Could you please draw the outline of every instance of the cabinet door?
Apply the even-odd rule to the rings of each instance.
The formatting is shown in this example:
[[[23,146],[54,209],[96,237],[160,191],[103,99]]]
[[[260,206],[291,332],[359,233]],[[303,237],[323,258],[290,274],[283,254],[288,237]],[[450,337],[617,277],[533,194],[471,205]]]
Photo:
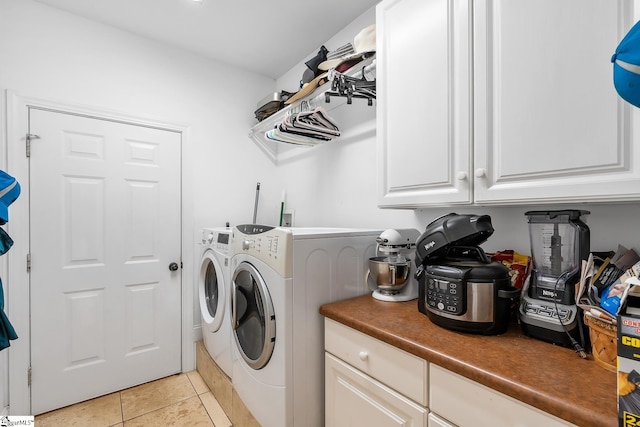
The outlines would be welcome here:
[[[428,427],[456,427],[456,426],[441,418],[433,413],[429,413],[428,418]]]
[[[470,162],[470,109],[470,0],[383,0],[376,9],[377,53],[377,115],[378,203],[379,207],[415,207],[427,204],[471,203]]]
[[[343,426],[358,427],[427,427],[427,410],[395,391],[329,354],[325,352],[325,422],[327,427],[339,427]]]
[[[567,422],[480,384],[438,366],[430,364],[430,378],[429,382],[430,398],[430,410],[461,427],[511,427],[515,426],[524,427],[565,427],[574,425]]]
[[[612,66],[610,59],[619,41],[639,16],[632,0],[570,0],[559,2],[555,0],[476,0],[474,4],[474,187],[476,203],[513,202],[518,203],[640,199],[640,137],[637,133],[640,125],[640,110],[631,106],[618,97],[612,82]]]

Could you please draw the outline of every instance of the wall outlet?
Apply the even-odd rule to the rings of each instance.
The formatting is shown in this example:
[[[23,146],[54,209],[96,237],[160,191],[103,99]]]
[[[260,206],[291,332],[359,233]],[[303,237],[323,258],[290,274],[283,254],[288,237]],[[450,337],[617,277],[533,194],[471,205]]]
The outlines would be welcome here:
[[[283,213],[283,217],[282,226],[285,227],[293,227],[294,225],[294,211],[286,211]]]

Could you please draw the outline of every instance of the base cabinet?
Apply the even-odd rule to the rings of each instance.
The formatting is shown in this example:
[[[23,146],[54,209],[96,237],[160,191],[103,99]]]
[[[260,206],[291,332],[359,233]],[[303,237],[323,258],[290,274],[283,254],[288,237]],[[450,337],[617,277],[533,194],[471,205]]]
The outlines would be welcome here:
[[[553,416],[459,375],[438,366],[430,363],[429,376],[429,391],[430,399],[429,404],[432,411],[460,427],[510,427],[514,426],[523,427],[565,427],[574,425]]]
[[[350,426],[355,427],[427,427],[427,409],[418,405],[401,394],[379,382],[328,353],[325,356],[326,399],[325,403],[326,407],[325,426],[330,427]]]
[[[407,352],[335,321],[325,318],[325,418],[327,427],[514,427],[577,427],[552,415],[427,361]]]
[[[447,421],[433,413],[428,414],[428,427],[456,427],[455,425]]]
[[[427,419],[428,411],[426,407],[428,401],[427,386],[428,365],[426,361],[404,351],[329,319],[325,319],[325,426],[330,427],[400,427],[427,427]]]

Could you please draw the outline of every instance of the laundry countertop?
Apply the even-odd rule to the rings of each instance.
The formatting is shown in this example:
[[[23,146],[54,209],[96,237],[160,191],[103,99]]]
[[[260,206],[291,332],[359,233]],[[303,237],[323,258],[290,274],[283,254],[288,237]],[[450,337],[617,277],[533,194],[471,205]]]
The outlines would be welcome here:
[[[618,425],[617,408],[616,374],[597,365],[590,355],[587,360],[582,359],[572,350],[557,346],[524,336],[516,322],[511,323],[506,334],[495,336],[485,336],[459,333],[442,328],[432,323],[427,316],[419,312],[415,300],[407,302],[383,302],[367,295],[323,305],[319,312],[326,317],[401,349],[539,409],[582,427],[613,427]]]

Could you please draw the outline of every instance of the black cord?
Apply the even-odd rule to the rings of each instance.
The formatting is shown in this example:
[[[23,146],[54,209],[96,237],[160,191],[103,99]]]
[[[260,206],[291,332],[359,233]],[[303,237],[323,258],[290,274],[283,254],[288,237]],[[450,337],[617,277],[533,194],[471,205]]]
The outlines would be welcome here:
[[[563,329],[575,351],[582,359],[586,359],[587,355],[583,347],[569,332],[566,326],[563,321],[558,308],[557,299],[557,291],[559,282],[563,275],[561,275],[556,281],[554,287],[554,295],[553,299],[557,317]],[[580,330],[581,340],[584,344],[584,338],[581,323],[579,320],[579,316],[576,316],[578,321],[578,326]]]

